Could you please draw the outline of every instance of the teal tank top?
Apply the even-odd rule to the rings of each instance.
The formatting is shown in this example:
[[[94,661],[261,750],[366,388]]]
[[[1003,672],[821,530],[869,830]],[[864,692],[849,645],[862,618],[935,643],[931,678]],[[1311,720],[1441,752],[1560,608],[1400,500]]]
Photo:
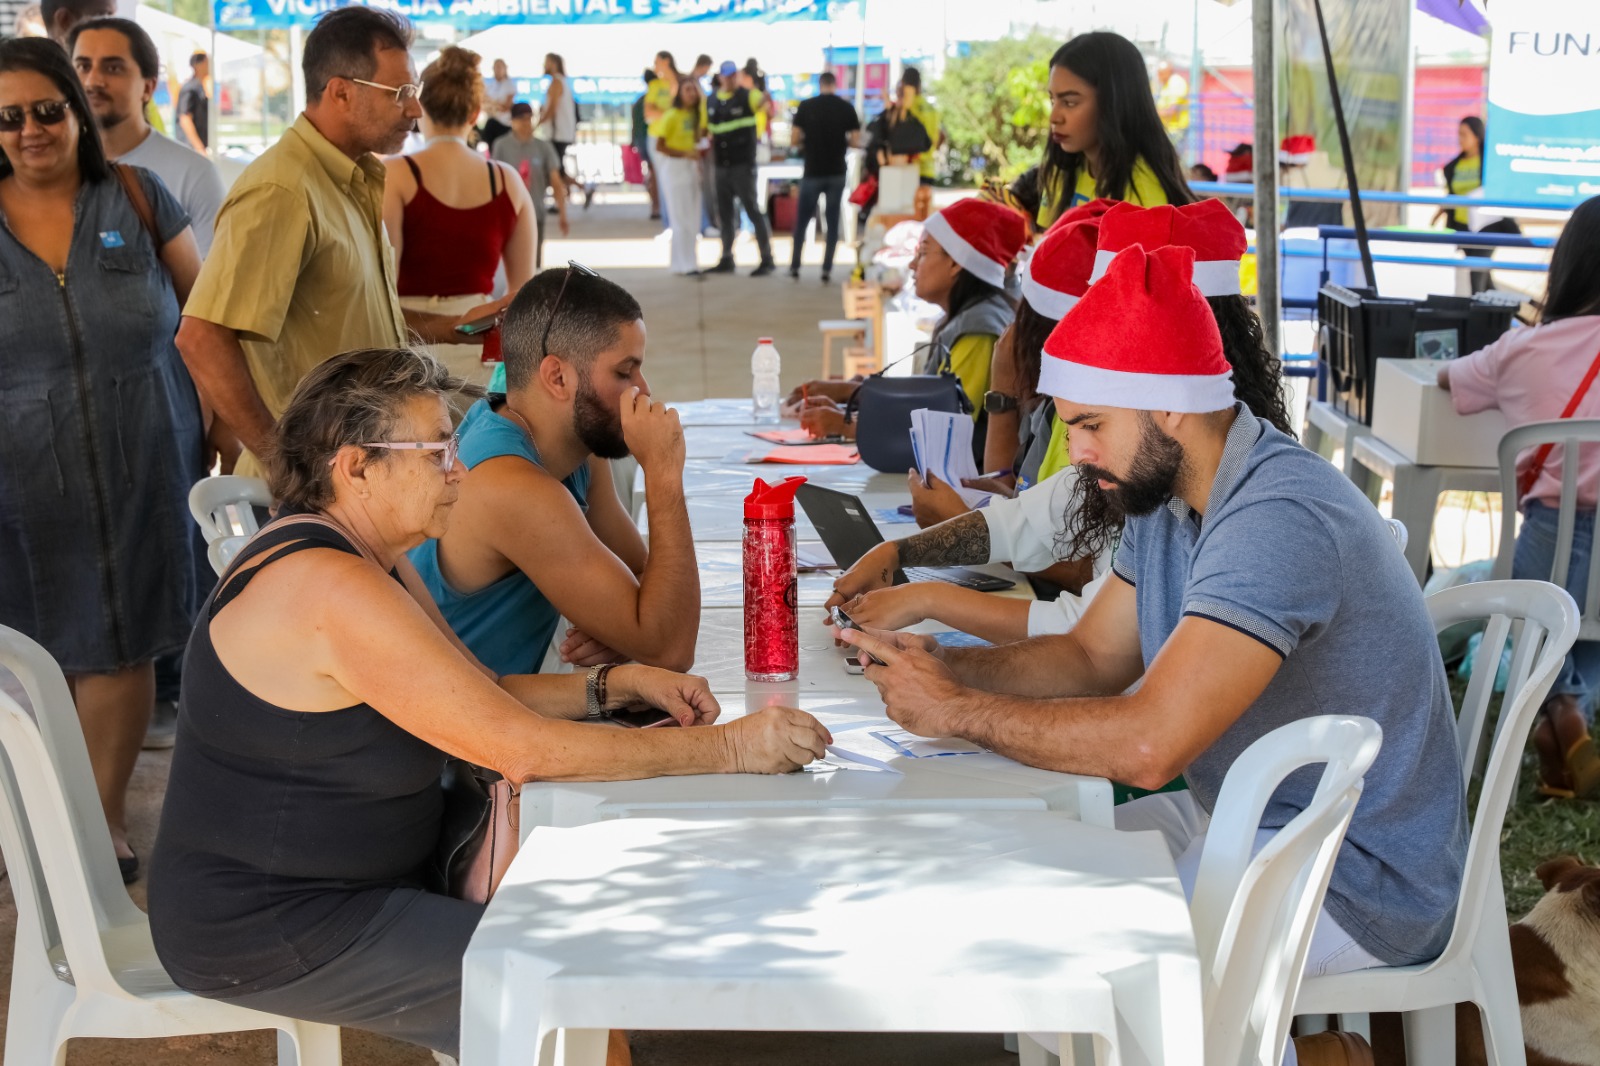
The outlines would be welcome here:
[[[438,541],[430,540],[409,552],[409,557],[447,622],[475,656],[498,675],[537,673],[554,633],[559,613],[533,582],[518,569],[476,592],[462,593],[445,581],[438,563]],[[487,400],[479,400],[470,408],[459,427],[460,459],[470,469],[482,462],[502,456],[517,456],[542,467],[539,454],[525,431],[514,422],[492,411]],[[561,482],[585,512],[591,472],[584,463]]]

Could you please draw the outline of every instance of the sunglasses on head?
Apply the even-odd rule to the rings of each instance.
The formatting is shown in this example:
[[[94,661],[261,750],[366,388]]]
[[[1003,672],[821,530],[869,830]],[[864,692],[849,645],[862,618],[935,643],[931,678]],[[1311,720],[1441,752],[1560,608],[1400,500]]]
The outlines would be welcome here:
[[[29,113],[40,126],[53,126],[62,122],[71,108],[70,102],[64,100],[38,101],[26,107],[15,105],[0,108],[0,132],[16,132],[22,130]]]
[[[548,341],[553,323],[560,308],[567,286],[574,274],[579,274],[590,277],[599,277],[598,272],[589,267],[574,260],[569,260],[566,272],[556,298],[553,304],[541,337],[541,361],[548,356]]]

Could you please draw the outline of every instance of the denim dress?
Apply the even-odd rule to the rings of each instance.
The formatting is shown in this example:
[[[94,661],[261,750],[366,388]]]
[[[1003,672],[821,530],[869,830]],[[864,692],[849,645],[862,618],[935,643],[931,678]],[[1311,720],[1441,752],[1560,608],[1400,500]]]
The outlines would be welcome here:
[[[18,241],[7,221],[0,216],[0,622],[42,643],[68,675],[112,672],[182,648],[191,629],[197,588],[187,492],[202,462],[202,428],[196,392],[173,343],[180,314],[171,280],[121,184],[113,177],[81,186],[74,210],[74,229],[65,271],[60,276]],[[130,167],[143,185],[163,244],[187,227],[189,218],[157,177]]]

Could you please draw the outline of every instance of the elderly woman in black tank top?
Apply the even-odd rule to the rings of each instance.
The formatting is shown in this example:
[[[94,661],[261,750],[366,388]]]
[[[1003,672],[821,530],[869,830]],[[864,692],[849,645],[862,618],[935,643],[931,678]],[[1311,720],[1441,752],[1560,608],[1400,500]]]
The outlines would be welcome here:
[[[269,473],[284,512],[243,550],[203,610],[190,641],[174,761],[150,878],[150,916],[157,951],[173,978],[184,989],[287,1016],[371,1029],[453,1054],[459,1038],[461,958],[484,908],[440,893],[432,875],[443,804],[440,775],[447,754],[496,771],[510,780],[593,780],[724,772],[784,773],[822,755],[829,736],[814,718],[797,710],[770,709],[715,727],[718,706],[702,679],[635,665],[614,667],[606,685],[610,705],[643,700],[698,728],[625,730],[586,724],[585,674],[493,677],[449,630],[404,554],[445,531],[460,479],[445,396],[465,387],[430,356],[399,349],[341,354],[307,376],[280,421]]]

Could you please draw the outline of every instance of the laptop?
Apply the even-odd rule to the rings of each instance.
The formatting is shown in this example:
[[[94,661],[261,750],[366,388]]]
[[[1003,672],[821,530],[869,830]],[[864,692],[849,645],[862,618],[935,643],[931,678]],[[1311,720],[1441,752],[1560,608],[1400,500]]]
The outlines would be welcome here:
[[[852,566],[869,550],[884,540],[869,511],[856,496],[808,483],[799,487],[795,497],[838,567],[846,569]],[[895,571],[894,584],[899,585],[912,581],[937,580],[980,591],[999,591],[1013,587],[1015,582],[970,569],[959,567],[913,567]]]

